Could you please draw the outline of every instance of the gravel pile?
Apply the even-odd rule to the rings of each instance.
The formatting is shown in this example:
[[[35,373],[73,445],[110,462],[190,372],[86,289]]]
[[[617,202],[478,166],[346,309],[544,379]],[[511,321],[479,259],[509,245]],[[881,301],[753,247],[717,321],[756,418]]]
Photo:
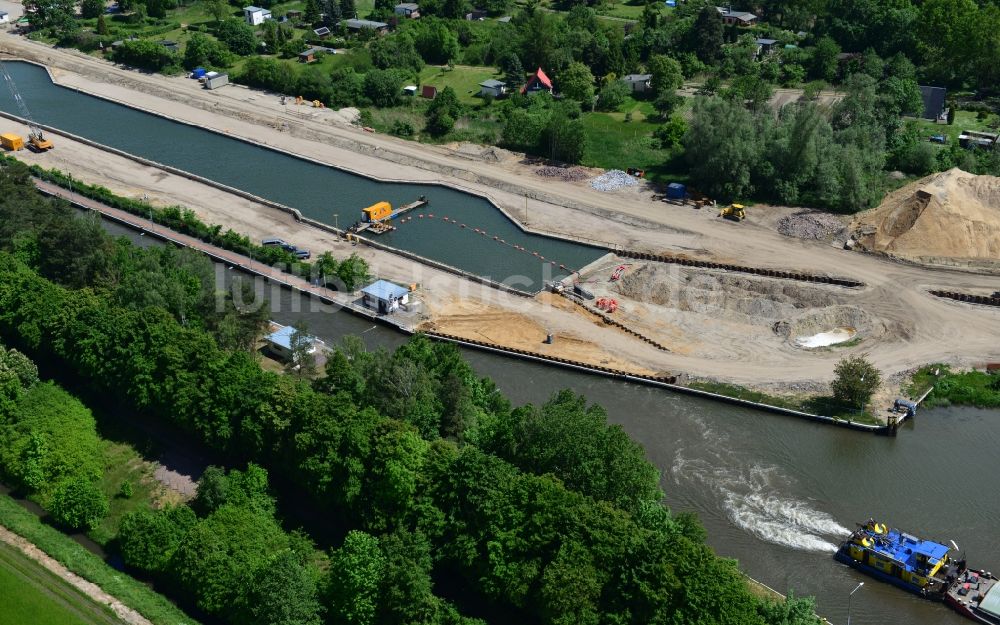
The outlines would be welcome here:
[[[783,217],[777,221],[777,231],[786,236],[805,239],[821,240],[830,239],[843,233],[847,227],[835,216],[823,213],[804,212]]]
[[[614,191],[624,188],[634,186],[638,184],[638,180],[634,177],[621,170],[611,170],[595,178],[591,181],[591,185],[594,189],[607,192]]]
[[[570,182],[583,180],[588,177],[586,172],[578,168],[570,167],[544,166],[535,170],[537,175],[544,177],[555,178]]]

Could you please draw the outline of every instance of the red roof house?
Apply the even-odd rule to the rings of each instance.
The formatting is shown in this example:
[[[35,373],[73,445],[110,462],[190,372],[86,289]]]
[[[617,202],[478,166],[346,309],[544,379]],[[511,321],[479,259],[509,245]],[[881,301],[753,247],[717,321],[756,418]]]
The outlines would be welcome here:
[[[539,67],[534,74],[530,77],[525,85],[521,89],[522,94],[527,94],[545,91],[552,93],[553,89],[552,82],[540,67]]]

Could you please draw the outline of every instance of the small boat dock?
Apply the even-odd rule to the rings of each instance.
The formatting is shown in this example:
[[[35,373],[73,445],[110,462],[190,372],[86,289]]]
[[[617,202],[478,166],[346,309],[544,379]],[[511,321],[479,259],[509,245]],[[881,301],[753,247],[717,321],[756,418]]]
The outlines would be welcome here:
[[[393,209],[389,203],[384,201],[363,209],[363,219],[350,228],[349,232],[358,233],[367,231],[377,235],[392,231],[396,229],[390,222],[408,211],[426,206],[430,204],[425,196],[421,196],[417,200]]]

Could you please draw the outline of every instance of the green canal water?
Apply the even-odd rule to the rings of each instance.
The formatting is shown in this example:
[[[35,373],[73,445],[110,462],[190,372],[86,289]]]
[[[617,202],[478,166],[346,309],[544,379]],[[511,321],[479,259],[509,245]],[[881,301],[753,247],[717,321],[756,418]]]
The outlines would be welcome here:
[[[382,242],[524,290],[533,291],[543,287],[543,281],[564,276],[598,258],[604,252],[597,248],[523,232],[487,200],[442,186],[380,182],[290,156],[195,127],[171,121],[53,84],[43,68],[23,62],[11,62],[8,69],[37,121],[153,161],[166,164],[300,210],[306,216],[326,223],[347,226],[361,218],[361,209],[383,199],[398,207],[426,195],[430,207],[406,215],[411,217],[394,232],[378,237]],[[0,109],[17,114],[17,108],[7,89],[0,90]]]

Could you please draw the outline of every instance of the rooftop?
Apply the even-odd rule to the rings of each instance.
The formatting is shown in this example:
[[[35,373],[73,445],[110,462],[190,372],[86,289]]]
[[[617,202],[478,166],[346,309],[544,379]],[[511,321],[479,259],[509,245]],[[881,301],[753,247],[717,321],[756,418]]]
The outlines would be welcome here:
[[[416,3],[401,3],[394,6],[397,9],[407,9],[413,11],[419,10],[419,5]]]
[[[872,550],[897,562],[909,571],[922,570],[935,565],[945,557],[950,549],[946,546],[932,541],[921,539],[896,529],[889,529],[884,536],[870,534],[874,540]]]
[[[478,84],[483,87],[492,88],[501,87],[505,85],[504,81],[500,81],[495,79],[488,79]]]
[[[399,298],[408,293],[406,288],[384,280],[379,280],[362,289],[362,293],[375,297],[381,300],[387,300]]]
[[[626,82],[645,82],[651,80],[652,76],[651,74],[628,74],[630,75],[623,76],[622,80]]]
[[[758,38],[756,41],[757,44],[764,45],[773,45],[778,42],[776,41],[778,40],[767,38]]]
[[[741,20],[742,21],[750,21],[757,18],[755,14],[745,11],[733,11],[725,7],[716,7],[720,14],[724,17],[728,17]]]
[[[267,10],[256,6],[248,6],[243,9],[245,12],[249,12],[253,13],[258,12],[265,11]]]
[[[348,19],[343,21],[343,22],[347,28],[355,29],[370,28],[375,29],[388,28],[388,23],[362,19]]]
[[[291,343],[292,337],[295,334],[296,330],[293,326],[284,326],[273,332],[267,336],[267,340],[273,344],[289,350],[292,349]],[[308,336],[309,342],[314,343],[315,341],[315,337]]]

